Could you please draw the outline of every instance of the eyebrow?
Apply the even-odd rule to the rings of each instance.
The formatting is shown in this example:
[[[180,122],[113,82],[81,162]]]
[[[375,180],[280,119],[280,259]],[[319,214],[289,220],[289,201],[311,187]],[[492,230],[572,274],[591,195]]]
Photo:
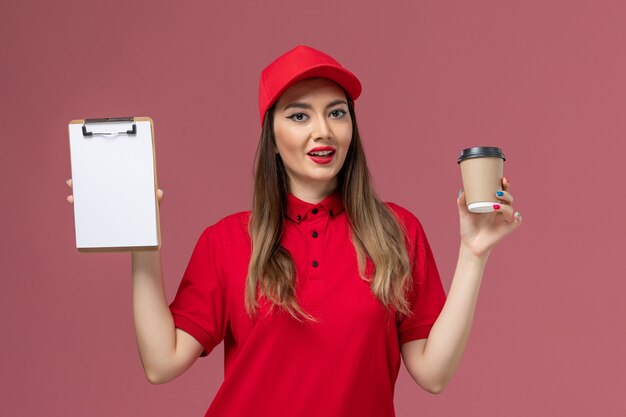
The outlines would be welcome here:
[[[312,107],[310,104],[301,102],[295,102],[287,105],[283,110],[284,111],[285,111],[290,108],[297,108],[312,109]],[[339,99],[333,101],[326,106],[326,110],[327,109],[338,104],[346,104],[348,103],[344,100]]]

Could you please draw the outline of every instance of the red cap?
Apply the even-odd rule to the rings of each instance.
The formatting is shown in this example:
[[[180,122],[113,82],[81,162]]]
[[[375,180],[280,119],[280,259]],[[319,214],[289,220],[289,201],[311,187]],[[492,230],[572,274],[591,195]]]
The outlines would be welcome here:
[[[289,86],[301,80],[316,77],[326,78],[336,82],[345,89],[353,101],[357,99],[361,92],[361,83],[355,75],[343,67],[332,57],[314,48],[303,45],[299,45],[277,58],[264,69],[261,74],[259,88],[259,109],[261,124],[262,125],[266,112]]]

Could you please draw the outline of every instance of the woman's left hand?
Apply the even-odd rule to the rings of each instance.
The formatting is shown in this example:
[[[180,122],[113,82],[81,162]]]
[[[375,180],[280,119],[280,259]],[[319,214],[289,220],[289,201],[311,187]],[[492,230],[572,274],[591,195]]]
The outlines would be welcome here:
[[[462,190],[457,199],[460,218],[460,226],[461,244],[465,246],[475,255],[479,257],[488,257],[491,251],[501,240],[520,226],[522,222],[521,212],[515,212],[512,206],[513,198],[509,191],[510,185],[505,177],[501,179],[502,183],[503,196],[494,195],[494,200],[500,199],[499,208],[492,212],[488,213],[473,213],[468,211],[466,201],[465,194]]]

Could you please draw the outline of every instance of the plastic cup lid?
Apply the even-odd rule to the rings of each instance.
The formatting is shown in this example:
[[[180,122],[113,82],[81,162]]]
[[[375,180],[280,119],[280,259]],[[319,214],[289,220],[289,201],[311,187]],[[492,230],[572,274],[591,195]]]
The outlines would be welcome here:
[[[459,163],[466,159],[482,157],[498,157],[506,160],[504,155],[501,149],[497,147],[473,147],[469,148],[463,149],[457,161]]]

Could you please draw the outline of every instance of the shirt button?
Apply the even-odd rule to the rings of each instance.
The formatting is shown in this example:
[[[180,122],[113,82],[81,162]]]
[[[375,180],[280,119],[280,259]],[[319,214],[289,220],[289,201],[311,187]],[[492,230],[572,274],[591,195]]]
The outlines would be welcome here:
[[[296,216],[297,221],[299,221],[303,218],[299,215]]]
[[[317,208],[313,208],[312,211],[313,214],[317,214],[318,213],[318,209]]]
[[[313,267],[318,267],[318,265],[319,265],[317,261],[313,261],[312,264]]]
[[[312,237],[315,238],[319,237],[318,236],[318,232],[314,231],[312,233]]]

